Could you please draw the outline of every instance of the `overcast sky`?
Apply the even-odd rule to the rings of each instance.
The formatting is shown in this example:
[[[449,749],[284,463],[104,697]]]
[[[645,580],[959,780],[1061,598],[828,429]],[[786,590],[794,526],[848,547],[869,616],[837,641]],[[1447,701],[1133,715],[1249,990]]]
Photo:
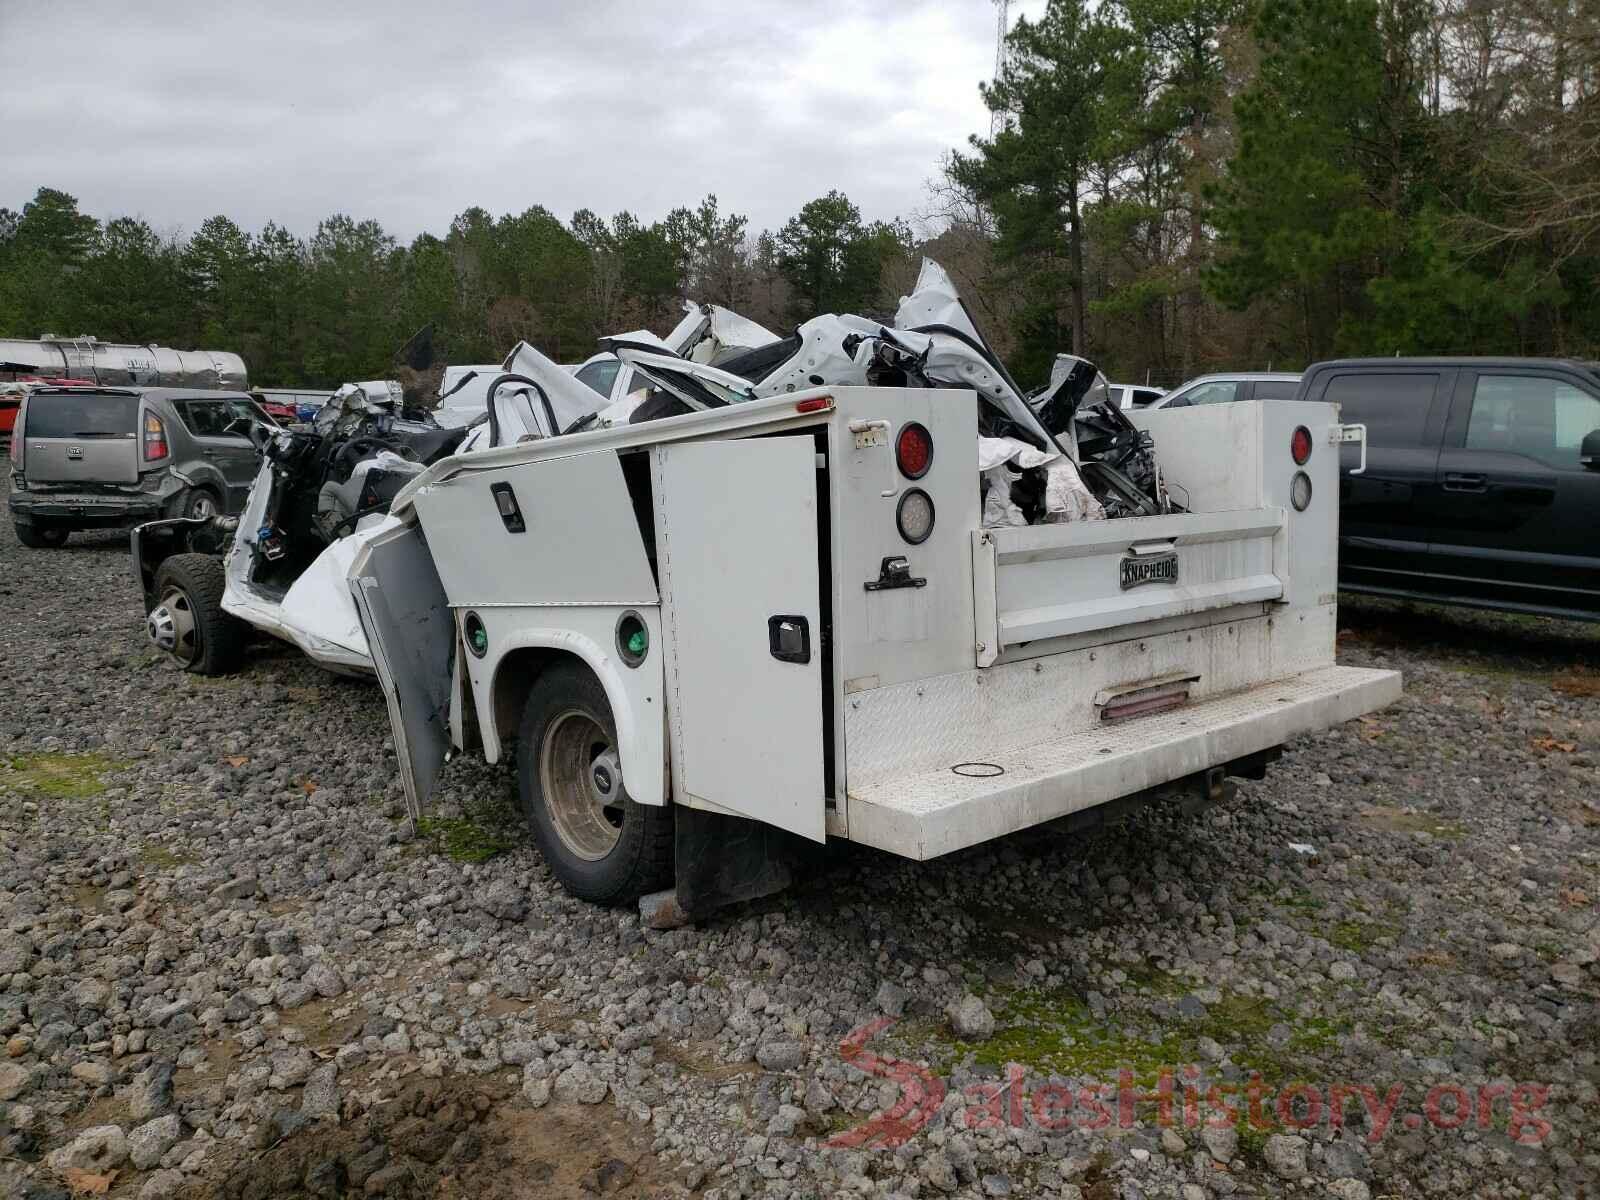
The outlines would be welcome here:
[[[650,220],[716,192],[723,210],[748,214],[753,230],[778,226],[807,200],[839,187],[872,219],[911,214],[927,205],[925,186],[944,152],[989,127],[977,84],[992,73],[996,13],[989,0],[447,0],[365,3],[358,0],[112,4],[59,0],[0,0],[0,37],[14,68],[0,92],[0,206],[20,208],[40,185],[69,191],[96,217],[140,215],[162,232],[187,232],[218,211],[253,229],[272,219],[304,235],[331,212],[376,218],[403,241],[424,230],[442,233],[453,215],[474,203],[498,214],[541,203],[564,219],[583,206],[608,215],[624,208]]]

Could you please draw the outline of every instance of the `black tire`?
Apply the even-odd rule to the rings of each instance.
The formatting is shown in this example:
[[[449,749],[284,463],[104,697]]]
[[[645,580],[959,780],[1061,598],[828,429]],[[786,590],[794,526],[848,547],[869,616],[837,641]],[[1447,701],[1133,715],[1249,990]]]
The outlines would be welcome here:
[[[202,675],[223,675],[238,669],[242,662],[249,629],[245,623],[225,612],[221,606],[224,587],[224,569],[221,560],[207,554],[190,553],[172,556],[161,563],[156,576],[157,611],[170,602],[188,617],[192,639],[184,636],[170,653],[185,670]]]
[[[598,855],[593,844],[586,856],[579,839],[564,831],[557,814],[584,807],[570,788],[566,798],[546,796],[546,779],[571,778],[572,772],[559,765],[572,756],[562,752],[568,721],[588,722],[599,730],[595,744],[615,747],[615,725],[604,689],[596,677],[584,667],[563,665],[547,670],[538,677],[530,691],[519,728],[518,771],[519,796],[535,842],[558,880],[574,897],[605,905],[625,904],[670,885],[673,873],[673,812],[670,806],[641,805],[628,797],[623,783],[620,804],[600,812],[615,828],[615,844]],[[581,765],[586,752],[579,750],[577,762]]]
[[[47,524],[14,522],[16,536],[23,546],[37,549],[58,548],[64,545],[68,538],[70,531],[65,527]]]

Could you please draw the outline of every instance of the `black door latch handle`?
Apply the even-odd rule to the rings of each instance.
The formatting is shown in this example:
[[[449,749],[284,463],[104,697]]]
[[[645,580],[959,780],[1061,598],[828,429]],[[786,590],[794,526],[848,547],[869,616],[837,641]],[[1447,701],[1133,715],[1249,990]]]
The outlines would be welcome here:
[[[926,586],[926,578],[911,576],[909,560],[903,556],[889,556],[882,559],[880,566],[880,575],[876,581],[868,581],[863,584],[865,590],[870,591],[888,590],[902,588],[918,588]]]
[[[769,649],[773,658],[779,661],[800,664],[810,663],[811,655],[809,623],[806,617],[798,615],[774,615],[769,618]]]

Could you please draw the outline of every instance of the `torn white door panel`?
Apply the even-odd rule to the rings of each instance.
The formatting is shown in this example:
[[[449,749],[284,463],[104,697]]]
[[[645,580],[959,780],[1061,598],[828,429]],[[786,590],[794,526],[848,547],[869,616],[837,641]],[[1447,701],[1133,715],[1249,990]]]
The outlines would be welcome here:
[[[450,706],[456,638],[455,623],[421,527],[394,523],[363,545],[353,564],[348,586],[368,636],[374,668],[386,697],[409,814],[418,819],[432,792],[451,743]]]

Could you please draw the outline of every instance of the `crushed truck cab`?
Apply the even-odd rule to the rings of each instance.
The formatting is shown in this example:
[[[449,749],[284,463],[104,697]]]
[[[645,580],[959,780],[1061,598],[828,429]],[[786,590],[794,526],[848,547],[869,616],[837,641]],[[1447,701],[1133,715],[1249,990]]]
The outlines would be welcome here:
[[[1214,797],[1226,774],[1258,775],[1284,741],[1379,708],[1400,695],[1398,674],[1334,664],[1339,418],[1332,405],[1269,401],[1135,414],[1182,509],[1154,516],[986,526],[975,474],[979,395],[949,388],[829,386],[456,455],[419,474],[394,501],[395,526],[361,548],[349,577],[386,694],[412,812],[420,812],[445,757],[478,741],[491,762],[516,747],[520,791],[539,847],[570,891],[618,903],[676,881],[680,908],[691,913],[783,886],[791,839],[847,839],[923,860],[1046,822],[1082,818],[1182,786]]]

